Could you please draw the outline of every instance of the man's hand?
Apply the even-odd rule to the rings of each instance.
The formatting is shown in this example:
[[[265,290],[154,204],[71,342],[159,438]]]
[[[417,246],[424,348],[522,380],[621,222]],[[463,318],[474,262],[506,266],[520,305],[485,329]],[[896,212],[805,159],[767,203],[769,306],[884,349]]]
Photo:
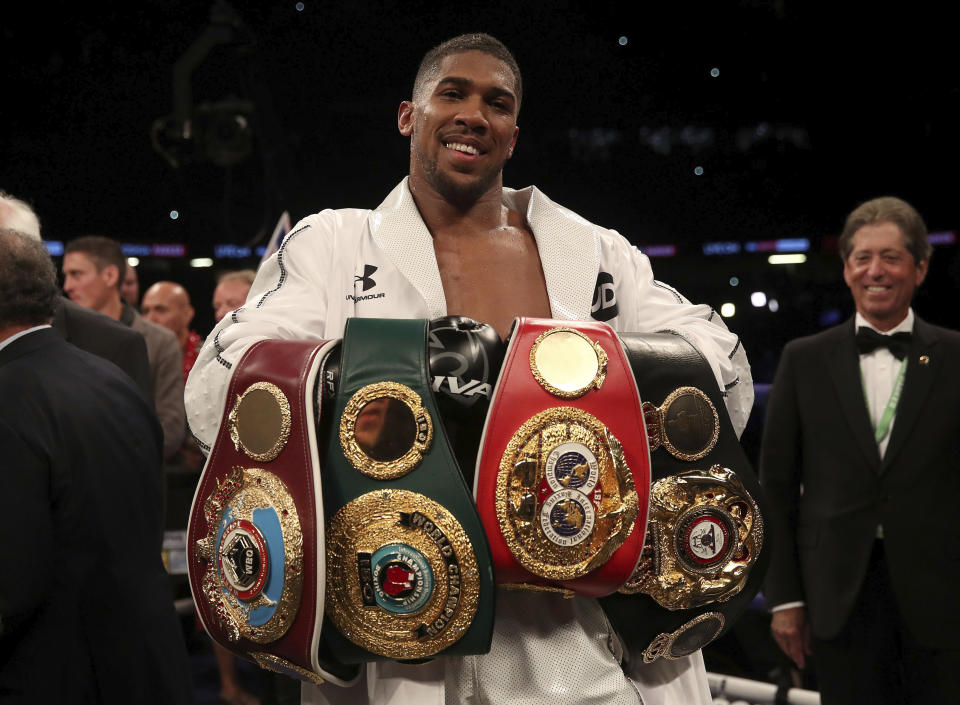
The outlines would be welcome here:
[[[773,612],[772,616],[771,629],[773,636],[780,647],[796,664],[800,669],[804,669],[806,656],[811,654],[810,631],[806,616],[806,607],[792,607]]]

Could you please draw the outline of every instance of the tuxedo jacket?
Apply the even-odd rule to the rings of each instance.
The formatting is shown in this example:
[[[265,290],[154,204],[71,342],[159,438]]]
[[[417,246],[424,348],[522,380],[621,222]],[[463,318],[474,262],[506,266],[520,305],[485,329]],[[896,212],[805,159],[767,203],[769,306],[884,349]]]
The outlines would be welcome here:
[[[152,405],[154,397],[154,389],[144,336],[109,317],[76,304],[64,298],[59,303],[52,322],[53,329],[64,339],[80,348],[110,361],[128,374]]]
[[[935,649],[953,646],[960,629],[960,613],[955,608],[960,559],[956,516],[960,493],[960,333],[931,325],[916,317],[903,388],[886,453],[880,458],[863,392],[853,320],[815,335],[793,341],[785,347],[770,394],[760,457],[761,481],[772,504],[768,519],[777,541],[764,591],[769,606],[801,600],[807,604],[813,635],[826,640],[835,636],[846,622],[863,581],[878,525],[882,525],[891,581],[905,623],[921,643]]]
[[[192,700],[186,649],[160,556],[164,523],[160,428],[149,405],[130,379],[111,363],[66,343],[53,329],[43,329],[19,338],[0,350],[0,469],[5,497],[0,522],[0,703],[186,703]]]

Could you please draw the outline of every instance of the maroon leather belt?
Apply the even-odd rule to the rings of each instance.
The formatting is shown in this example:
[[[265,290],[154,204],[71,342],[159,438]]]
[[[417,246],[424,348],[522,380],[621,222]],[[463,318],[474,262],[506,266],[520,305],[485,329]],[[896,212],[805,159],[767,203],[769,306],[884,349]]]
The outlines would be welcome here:
[[[320,660],[318,648],[324,613],[324,523],[319,462],[316,443],[315,386],[333,342],[263,341],[254,344],[235,366],[217,439],[201,477],[188,521],[188,569],[192,592],[203,626],[218,644],[267,668],[304,680],[348,685],[358,675],[358,669],[332,668]]]

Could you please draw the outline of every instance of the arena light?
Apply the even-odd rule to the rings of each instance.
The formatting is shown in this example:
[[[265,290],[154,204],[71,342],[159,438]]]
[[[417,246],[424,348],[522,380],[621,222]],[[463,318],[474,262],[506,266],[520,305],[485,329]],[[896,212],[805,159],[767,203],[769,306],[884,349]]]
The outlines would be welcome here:
[[[205,268],[212,267],[215,261],[211,258],[192,258],[189,263],[191,267],[196,268]]]
[[[761,291],[752,292],[750,297],[751,303],[754,307],[759,308],[766,306],[767,302],[767,297],[765,293]]]
[[[793,254],[773,254],[768,257],[768,264],[798,264],[805,263],[807,259],[806,254],[800,253]]]
[[[126,260],[127,265],[133,267],[135,267],[139,265],[140,261],[138,257],[128,257]]]
[[[730,318],[734,316],[736,312],[736,306],[732,303],[728,302],[723,304],[720,309],[721,316],[725,318]]]

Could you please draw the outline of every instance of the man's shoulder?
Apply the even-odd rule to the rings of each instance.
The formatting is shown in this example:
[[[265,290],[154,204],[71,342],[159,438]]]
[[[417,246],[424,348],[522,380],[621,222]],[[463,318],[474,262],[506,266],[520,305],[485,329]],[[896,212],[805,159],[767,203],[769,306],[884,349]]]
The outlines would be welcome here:
[[[176,335],[168,329],[160,325],[146,319],[138,313],[135,313],[131,327],[135,331],[141,333],[147,341],[147,345],[155,347],[159,349],[166,349],[172,347],[178,350],[179,344]]]
[[[53,326],[69,341],[80,347],[85,347],[76,341],[95,340],[108,336],[115,341],[136,340],[140,334],[108,316],[96,311],[89,309],[64,298],[59,303],[57,313],[53,320]]]
[[[124,384],[130,384],[129,379],[116,365],[97,355],[65,341],[55,334],[48,335],[50,330],[32,333],[12,344],[18,346],[19,355],[0,367],[0,377],[5,392],[12,398],[17,398],[17,390],[22,388],[32,393],[48,382],[55,382],[57,386],[90,380],[93,375],[121,379]]]
[[[915,328],[918,334],[922,334],[928,337],[936,338],[949,346],[960,348],[960,331],[932,324],[918,317],[915,324]]]
[[[820,350],[830,349],[848,337],[852,336],[852,323],[850,319],[843,323],[812,334],[796,338],[788,342],[783,349],[783,357],[805,356]]]

